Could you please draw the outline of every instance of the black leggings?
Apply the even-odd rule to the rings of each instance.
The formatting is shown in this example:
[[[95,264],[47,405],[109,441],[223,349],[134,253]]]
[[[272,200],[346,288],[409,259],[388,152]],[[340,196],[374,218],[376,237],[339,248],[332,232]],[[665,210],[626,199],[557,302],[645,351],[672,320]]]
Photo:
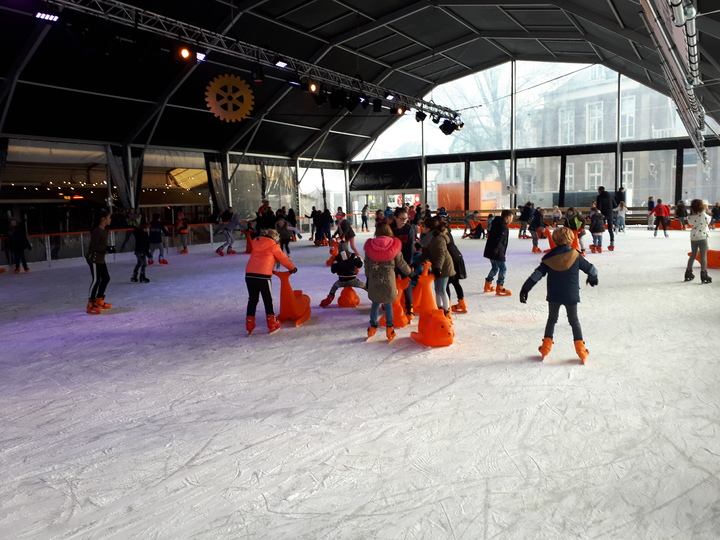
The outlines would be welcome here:
[[[287,254],[291,254],[289,246],[291,239],[287,238],[281,238],[280,240],[280,244],[281,250],[285,250]]]
[[[447,291],[448,297],[450,297],[450,284],[454,287],[458,301],[464,298],[464,292],[462,287],[460,283],[460,279],[457,273],[454,276],[450,277],[448,282]]]
[[[572,329],[574,341],[583,340],[582,331],[577,312],[578,303],[564,304],[553,302],[549,302],[549,312],[545,330],[545,337],[553,338],[554,328],[558,321],[560,306],[563,305],[565,306],[569,323]]]
[[[89,300],[92,301],[97,298],[104,298],[106,288],[110,280],[110,278],[106,263],[89,263],[92,279],[90,287]]]
[[[248,291],[248,301],[247,305],[246,316],[250,317],[254,317],[256,313],[256,308],[262,294],[266,315],[274,315],[273,300],[271,286],[271,279],[248,277],[247,276],[245,280]]]

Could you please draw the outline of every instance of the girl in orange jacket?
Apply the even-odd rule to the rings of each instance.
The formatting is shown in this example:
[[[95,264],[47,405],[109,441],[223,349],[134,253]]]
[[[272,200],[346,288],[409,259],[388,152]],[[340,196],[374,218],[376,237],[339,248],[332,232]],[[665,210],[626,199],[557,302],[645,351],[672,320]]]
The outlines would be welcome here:
[[[262,297],[266,313],[267,324],[270,334],[280,328],[280,324],[274,313],[273,300],[271,286],[271,280],[274,267],[277,261],[294,274],[298,270],[288,256],[283,253],[279,244],[279,235],[276,230],[266,229],[253,241],[252,251],[246,267],[246,274],[245,279],[248,291],[248,299],[246,315],[246,329],[249,335],[254,330],[256,309],[260,296]]]

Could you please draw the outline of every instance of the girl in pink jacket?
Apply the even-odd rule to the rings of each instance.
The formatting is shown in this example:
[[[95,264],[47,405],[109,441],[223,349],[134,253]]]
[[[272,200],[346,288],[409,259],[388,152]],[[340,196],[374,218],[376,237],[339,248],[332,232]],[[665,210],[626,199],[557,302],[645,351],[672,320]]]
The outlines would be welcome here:
[[[262,297],[266,313],[267,325],[270,333],[280,329],[280,324],[274,313],[273,300],[271,286],[271,280],[274,266],[277,261],[294,274],[297,270],[287,255],[282,252],[279,243],[279,235],[277,231],[270,229],[265,229],[253,242],[251,255],[246,267],[246,274],[245,279],[248,291],[248,299],[246,315],[246,329],[249,335],[254,330],[256,309],[260,296]]]

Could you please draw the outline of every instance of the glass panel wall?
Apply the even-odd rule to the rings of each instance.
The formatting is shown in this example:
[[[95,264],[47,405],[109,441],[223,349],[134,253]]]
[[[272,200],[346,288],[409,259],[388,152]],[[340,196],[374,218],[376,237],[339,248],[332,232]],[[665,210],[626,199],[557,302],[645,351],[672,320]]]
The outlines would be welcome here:
[[[599,65],[538,63],[532,62],[517,62],[516,117],[516,148],[529,148],[611,142],[616,138],[616,114],[618,79],[616,73]]]
[[[657,151],[633,152],[627,152],[622,154],[623,166],[623,178],[626,189],[626,205],[631,206],[644,206],[647,202],[649,196],[653,196],[656,202],[661,198],[665,204],[674,205],[676,161],[676,150],[655,150]]]
[[[708,164],[704,165],[700,160],[697,153],[694,149],[684,150],[683,190],[682,197],[688,205],[690,200],[697,198],[707,201],[710,207],[720,200],[720,180],[716,172],[720,166],[720,147],[707,148],[708,158]]]
[[[455,163],[437,164],[427,164],[427,203],[434,212],[441,207],[445,207],[447,211],[459,210],[465,210],[464,197],[465,188],[464,179],[464,163],[456,162]]]
[[[615,192],[615,155],[610,153],[591,154],[568,156],[566,166],[565,191],[565,206],[573,206],[586,207],[596,200],[598,187],[602,186],[611,192]],[[630,207],[630,197],[628,193],[627,203]]]
[[[560,156],[537,158],[525,158],[517,160],[518,198],[518,204],[523,205],[528,201],[532,201],[536,207],[551,209],[557,203],[560,181]]]
[[[511,202],[507,187],[510,183],[510,160],[497,160],[493,161],[470,162],[470,173],[469,196],[470,206],[467,210],[478,210],[504,208],[510,207]]]
[[[345,171],[336,169],[324,169],[324,177],[326,196],[327,206],[330,211],[334,215],[340,206],[347,214],[346,198]],[[354,225],[359,223],[359,218],[353,221],[352,216],[348,216],[350,223]]]
[[[620,76],[620,87],[621,104],[620,113],[620,140],[646,140],[688,136],[676,111],[676,107],[671,99],[627,77]]]

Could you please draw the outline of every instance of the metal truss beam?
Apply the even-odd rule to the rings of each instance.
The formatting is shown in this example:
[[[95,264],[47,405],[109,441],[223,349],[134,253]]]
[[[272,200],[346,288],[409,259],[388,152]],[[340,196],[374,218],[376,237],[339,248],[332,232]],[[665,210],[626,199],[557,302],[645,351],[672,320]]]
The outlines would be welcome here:
[[[175,40],[185,40],[209,51],[223,54],[274,68],[275,52],[237,40],[231,37],[125,4],[116,0],[47,0],[49,4],[80,12],[122,25],[145,31]],[[294,58],[282,56],[287,63],[288,72],[349,91],[356,92],[366,97],[384,99],[389,92],[395,96],[394,103],[406,108],[421,109],[431,115],[454,120],[459,116],[458,111],[371,83]]]

